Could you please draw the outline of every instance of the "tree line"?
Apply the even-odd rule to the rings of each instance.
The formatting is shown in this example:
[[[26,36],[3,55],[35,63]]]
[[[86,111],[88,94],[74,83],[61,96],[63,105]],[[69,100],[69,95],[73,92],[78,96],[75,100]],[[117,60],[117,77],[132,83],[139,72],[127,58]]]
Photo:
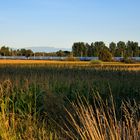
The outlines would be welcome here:
[[[14,50],[6,46],[2,46],[0,49],[0,55],[3,56],[27,56],[25,57],[34,56],[55,56],[66,57],[70,56],[79,57],[99,57],[101,53],[102,54],[109,54],[109,52],[112,56],[113,57],[140,57],[140,47],[138,43],[139,42],[130,41],[126,42],[126,43],[122,41],[116,42],[118,43],[112,42],[108,45],[110,46],[106,46],[104,42],[102,41],[97,41],[95,42],[90,44],[83,42],[77,42],[73,43],[72,48],[72,52],[68,51],[64,51],[60,50],[56,52],[49,52],[51,53],[45,52],[34,52],[30,49],[25,49],[25,48]]]
[[[0,55],[3,56],[24,56],[28,57],[32,55],[33,55],[33,51],[29,49],[23,49],[25,48],[21,49],[13,50],[10,48],[6,46],[2,46],[0,49]]]
[[[99,57],[100,53],[104,52],[107,53],[111,53],[113,57],[140,57],[140,47],[138,43],[139,42],[130,41],[126,42],[126,43],[122,41],[117,42],[119,43],[112,42],[108,45],[110,46],[106,46],[104,42],[102,41],[97,41],[97,42],[89,44],[87,43],[81,42],[77,42],[73,44],[72,48],[72,52],[74,57]]]
[[[34,52],[30,49],[25,49],[25,48],[14,50],[9,47],[5,46],[2,46],[0,49],[0,55],[3,56],[23,56],[27,57],[34,56],[61,56],[59,57],[66,56],[70,56],[71,52],[67,51],[64,51],[60,50],[56,52],[48,52],[50,53],[44,52]]]

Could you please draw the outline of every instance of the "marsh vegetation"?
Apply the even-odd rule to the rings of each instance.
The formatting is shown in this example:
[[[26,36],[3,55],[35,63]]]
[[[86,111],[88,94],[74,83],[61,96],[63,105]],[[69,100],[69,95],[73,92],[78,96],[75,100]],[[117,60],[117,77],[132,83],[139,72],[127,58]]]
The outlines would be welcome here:
[[[140,71],[120,70],[114,68],[110,69],[90,66],[86,67],[80,66],[61,65],[31,64],[17,64],[13,65],[7,64],[6,65],[2,64],[0,67],[0,135],[1,139],[9,140],[14,139],[38,139],[42,140],[51,139],[91,139],[95,140],[118,139],[118,140],[125,139],[139,139],[140,135],[140,113]]]

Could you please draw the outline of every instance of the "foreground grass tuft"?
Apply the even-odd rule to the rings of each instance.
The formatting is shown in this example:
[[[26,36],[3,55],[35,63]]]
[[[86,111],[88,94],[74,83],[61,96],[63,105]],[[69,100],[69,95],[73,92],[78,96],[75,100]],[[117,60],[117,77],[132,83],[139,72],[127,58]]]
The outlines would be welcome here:
[[[98,94],[94,99],[94,103],[92,107],[85,98],[83,101],[80,97],[77,103],[72,103],[73,108],[74,112],[72,114],[70,111],[66,109],[67,112],[69,117],[68,118],[66,125],[67,127],[67,131],[71,139],[94,140],[139,140],[140,136],[140,121],[137,115],[140,105],[136,104],[132,106],[130,102],[122,102],[122,107],[121,112],[122,110],[122,115],[120,119],[119,120],[116,116],[116,111],[115,104],[112,96],[110,101],[103,101],[101,97]]]
[[[43,105],[38,102],[37,102],[42,95],[39,95],[39,90],[35,87],[31,87],[28,85],[26,85],[26,89],[20,89],[13,87],[11,82],[9,80],[5,80],[0,86],[0,139],[5,140],[32,140],[36,139],[41,140],[46,140],[55,138],[56,140],[57,136],[54,133],[50,132],[47,127],[46,121],[42,119],[41,114],[41,110],[42,106]]]

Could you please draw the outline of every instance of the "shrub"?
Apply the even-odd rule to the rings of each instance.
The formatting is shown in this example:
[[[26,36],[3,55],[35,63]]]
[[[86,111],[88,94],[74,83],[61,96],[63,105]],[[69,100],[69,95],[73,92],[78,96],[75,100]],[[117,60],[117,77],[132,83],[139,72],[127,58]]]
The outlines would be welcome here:
[[[128,64],[132,64],[137,62],[134,60],[135,59],[130,58],[124,58],[120,61]]]
[[[93,64],[102,64],[102,61],[100,60],[91,60],[90,63]]]
[[[99,56],[99,60],[106,61],[112,61],[112,55],[107,49],[105,50],[100,51]]]
[[[65,61],[80,61],[78,58],[74,57],[68,57],[63,60]]]

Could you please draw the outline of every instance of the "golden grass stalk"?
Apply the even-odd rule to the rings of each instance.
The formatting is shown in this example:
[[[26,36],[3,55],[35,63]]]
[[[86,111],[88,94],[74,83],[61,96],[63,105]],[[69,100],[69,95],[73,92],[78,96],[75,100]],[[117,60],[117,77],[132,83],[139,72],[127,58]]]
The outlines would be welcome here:
[[[66,67],[70,68],[74,67],[85,68],[91,68],[99,70],[101,69],[108,70],[117,70],[115,71],[119,70],[132,71],[140,71],[140,63],[132,64],[126,64],[119,62],[103,62],[100,64],[92,64],[91,62],[85,61],[62,61],[50,60],[52,61],[48,60],[0,60],[0,66],[3,65],[29,65],[33,66],[40,65],[46,66],[61,67]]]
[[[140,121],[135,116],[133,111],[133,114],[130,110],[134,111],[139,109],[139,105],[132,106],[130,102],[122,102],[122,110],[123,114],[122,119],[117,119],[116,114],[115,106],[113,101],[111,98],[111,104],[107,102],[104,102],[101,97],[97,95],[94,100],[94,104],[92,107],[84,98],[83,102],[81,98],[78,99],[78,103],[72,103],[73,110],[72,114],[69,110],[66,109],[69,117],[68,121],[70,123],[65,125],[69,126],[70,125],[72,129],[67,129],[68,132],[69,130],[69,134],[73,139],[92,140],[139,140],[140,136]]]

